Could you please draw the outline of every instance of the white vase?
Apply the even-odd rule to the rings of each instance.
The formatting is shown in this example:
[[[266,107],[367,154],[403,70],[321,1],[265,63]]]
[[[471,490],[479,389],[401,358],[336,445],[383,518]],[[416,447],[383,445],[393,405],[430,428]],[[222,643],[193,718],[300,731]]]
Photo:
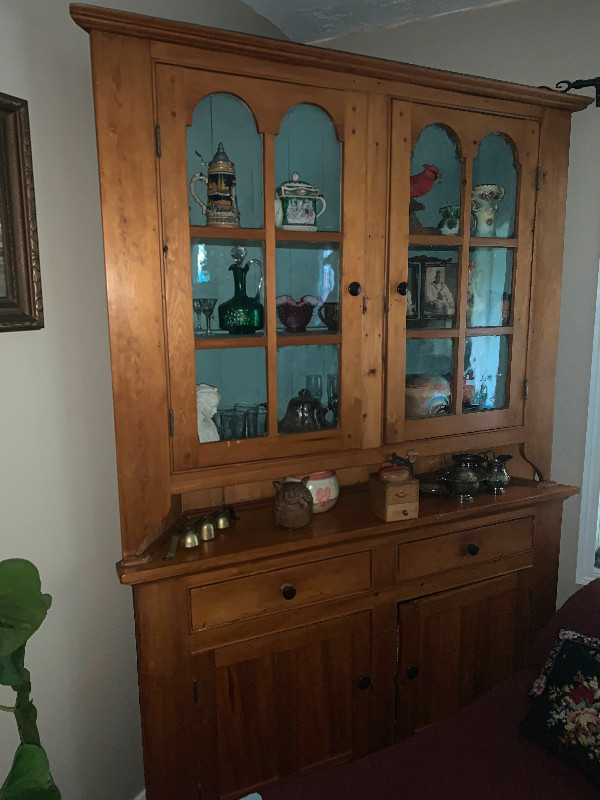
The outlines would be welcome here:
[[[321,513],[331,509],[337,502],[339,495],[339,485],[336,473],[332,470],[325,470],[308,474],[309,480],[306,487],[310,490],[313,500],[313,514]],[[295,476],[293,477],[285,478],[285,481],[300,481],[304,476]]]
[[[504,188],[500,186],[492,184],[484,184],[473,187],[472,192],[472,201],[471,205],[474,218],[474,225],[473,234],[477,237],[494,237],[496,234],[495,223],[495,217],[499,207],[499,203],[504,196]]]

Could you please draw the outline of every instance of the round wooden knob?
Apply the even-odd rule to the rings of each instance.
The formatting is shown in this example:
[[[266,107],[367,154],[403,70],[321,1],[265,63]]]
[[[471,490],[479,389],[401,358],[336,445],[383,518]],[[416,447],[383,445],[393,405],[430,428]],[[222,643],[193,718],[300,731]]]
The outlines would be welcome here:
[[[352,281],[348,286],[348,291],[350,295],[354,296],[358,296],[362,291],[362,287],[360,283],[356,281]]]
[[[297,592],[296,588],[292,585],[285,585],[282,589],[283,598],[287,600],[291,600],[295,597]]]
[[[416,678],[418,676],[419,672],[419,667],[415,665],[413,666],[409,666],[406,671],[407,678],[411,680]]]
[[[403,281],[397,284],[397,292],[402,296],[407,296],[408,286],[407,282]]]
[[[470,555],[472,556],[476,556],[479,552],[480,548],[477,544],[469,544],[467,548]]]
[[[371,680],[370,676],[364,676],[358,679],[358,686],[359,690],[365,690],[371,687]]]

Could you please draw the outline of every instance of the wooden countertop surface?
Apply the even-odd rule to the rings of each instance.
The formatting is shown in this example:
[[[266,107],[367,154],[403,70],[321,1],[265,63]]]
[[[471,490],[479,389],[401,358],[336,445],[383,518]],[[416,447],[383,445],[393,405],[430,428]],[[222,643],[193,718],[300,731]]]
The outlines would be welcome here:
[[[537,504],[564,500],[578,493],[578,488],[560,484],[543,485],[535,481],[514,479],[504,495],[477,494],[471,503],[460,504],[448,496],[420,496],[419,518],[400,522],[383,522],[370,511],[367,485],[344,488],[335,507],[327,512],[314,515],[308,527],[291,531],[273,526],[272,503],[268,500],[240,505],[236,509],[239,519],[228,528],[218,532],[216,538],[193,549],[178,548],[173,560],[164,560],[172,531],[181,529],[201,515],[201,511],[187,514],[149,550],[149,563],[130,565],[123,562],[117,563],[117,572],[122,583],[130,585],[180,576],[274,556],[290,554],[356,540],[366,537],[405,534],[402,538],[408,540],[428,537],[432,525],[464,523],[468,527],[470,520],[506,513]]]

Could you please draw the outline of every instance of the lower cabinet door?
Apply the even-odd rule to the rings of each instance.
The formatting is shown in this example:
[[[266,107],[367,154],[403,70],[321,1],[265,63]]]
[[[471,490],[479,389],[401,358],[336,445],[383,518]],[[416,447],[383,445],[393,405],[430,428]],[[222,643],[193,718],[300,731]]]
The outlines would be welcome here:
[[[401,738],[443,718],[474,700],[522,666],[529,641],[529,605],[531,572],[529,568],[511,574],[483,581],[464,588],[447,591],[398,605],[398,660],[396,726],[397,738]]]
[[[273,784],[286,777],[352,760],[367,752],[370,699],[370,611],[347,616],[223,646],[194,657],[200,723],[197,729],[199,736],[200,796],[205,800],[215,797],[234,798]]]

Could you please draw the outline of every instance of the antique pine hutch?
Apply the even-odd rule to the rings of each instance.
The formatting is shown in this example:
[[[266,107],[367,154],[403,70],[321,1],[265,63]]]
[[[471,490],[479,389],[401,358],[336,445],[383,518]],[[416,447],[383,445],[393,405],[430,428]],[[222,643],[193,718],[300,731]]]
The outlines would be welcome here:
[[[549,481],[570,116],[589,102],[554,92],[75,4],[70,13],[91,38],[109,314],[122,540],[121,581],[134,589],[147,800],[236,798],[296,773],[349,760],[386,745],[467,703],[518,666],[529,639],[554,609],[562,504],[575,490]],[[504,495],[480,494],[464,505],[448,497],[422,496],[419,518],[386,524],[368,511],[366,480],[393,453],[415,452],[417,474],[441,468],[457,451],[511,453],[512,483]],[[272,525],[273,480],[323,469],[336,470],[343,490],[336,506],[293,533]],[[165,560],[171,533],[206,510],[233,504],[240,519],[213,539]],[[291,432],[282,423],[289,405],[308,386],[327,408],[317,429]],[[209,441],[200,442],[196,387],[217,387],[221,399]],[[252,328],[228,328],[221,307],[234,295],[262,309]],[[293,211],[275,190],[286,182],[309,197]],[[474,187],[487,196],[487,205],[473,201]],[[295,303],[309,321],[296,323]],[[202,206],[211,191],[215,206]]]

